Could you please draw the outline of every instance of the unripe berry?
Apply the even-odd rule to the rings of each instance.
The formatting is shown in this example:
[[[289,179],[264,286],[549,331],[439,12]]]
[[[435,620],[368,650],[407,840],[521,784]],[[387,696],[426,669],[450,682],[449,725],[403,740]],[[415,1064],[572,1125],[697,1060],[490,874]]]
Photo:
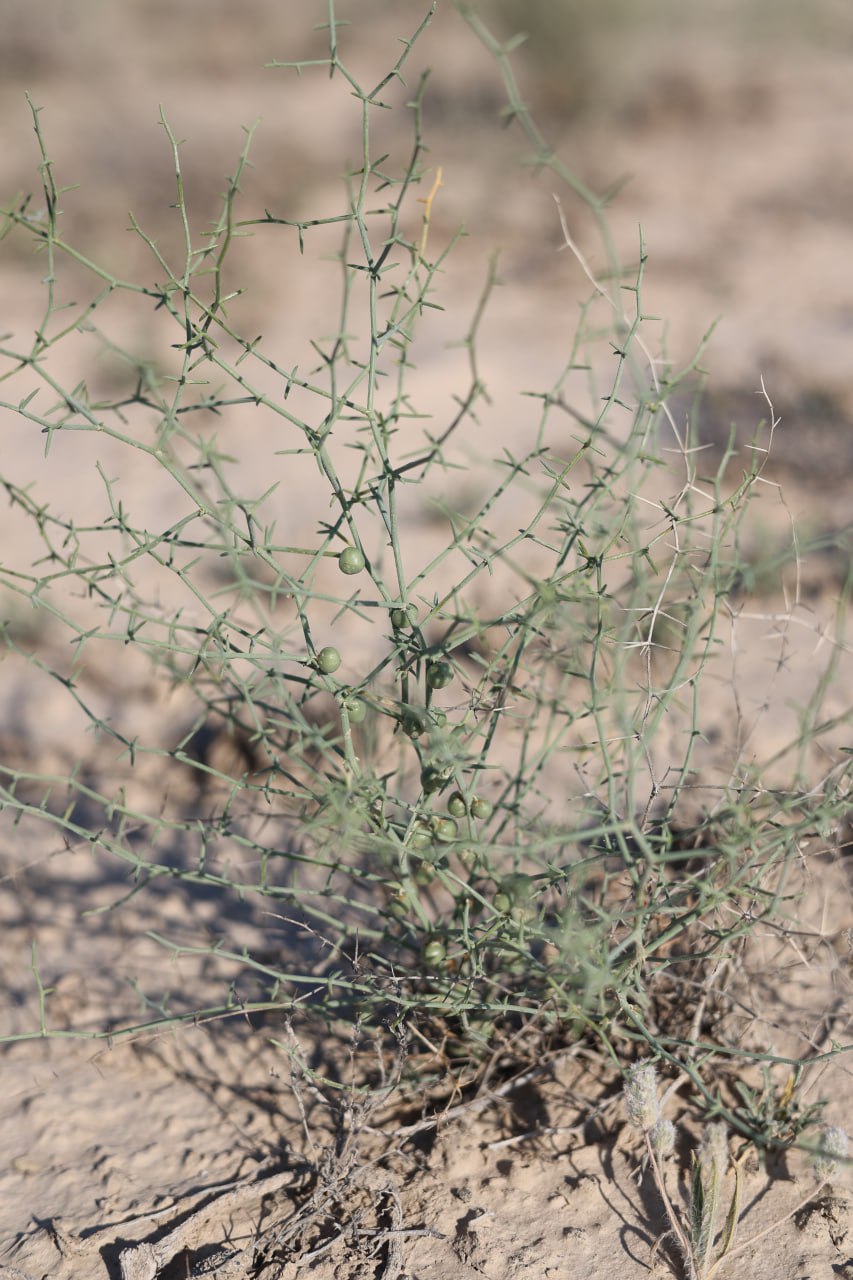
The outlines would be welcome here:
[[[365,558],[361,551],[357,548],[353,546],[347,546],[340,554],[338,558],[338,564],[341,572],[349,576],[355,575],[361,572],[365,567]]]
[[[487,800],[475,796],[471,805],[471,813],[474,818],[481,820],[486,820],[493,814],[493,805]]]
[[[467,805],[464,797],[460,792],[456,791],[449,798],[447,804],[448,811],[453,817],[458,818],[464,817],[467,812]]]
[[[332,674],[340,667],[342,660],[340,652],[334,646],[326,646],[317,653],[317,664],[320,671],[324,674]]]
[[[430,689],[437,690],[447,687],[452,682],[453,674],[451,666],[445,662],[433,662],[428,665],[426,676],[426,682]]]

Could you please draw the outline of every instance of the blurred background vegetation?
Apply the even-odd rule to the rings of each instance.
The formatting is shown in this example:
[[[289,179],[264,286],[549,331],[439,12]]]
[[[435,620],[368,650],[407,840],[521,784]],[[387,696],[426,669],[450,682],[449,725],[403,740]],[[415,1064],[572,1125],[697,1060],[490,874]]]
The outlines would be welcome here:
[[[618,112],[629,106],[649,74],[660,75],[666,68],[672,77],[684,76],[683,57],[685,41],[724,48],[733,57],[760,63],[792,45],[805,44],[818,49],[823,45],[853,44],[853,7],[838,0],[815,0],[807,5],[783,0],[680,0],[497,0],[493,8],[507,32],[524,31],[527,35],[522,57],[535,72],[528,89],[551,111],[578,113]]]
[[[523,94],[553,146],[577,175],[599,193],[629,183],[612,210],[613,231],[626,262],[634,260],[641,224],[650,256],[648,308],[667,319],[673,358],[687,359],[716,315],[725,317],[710,350],[714,372],[748,397],[750,430],[759,371],[770,378],[787,424],[793,415],[785,396],[830,404],[830,420],[853,411],[845,378],[852,309],[836,265],[853,251],[849,214],[853,175],[849,151],[853,6],[846,0],[479,0],[471,5],[506,40],[524,32],[512,62]],[[59,185],[75,184],[62,198],[64,236],[78,248],[125,277],[153,270],[149,250],[127,231],[130,211],[167,252],[181,250],[171,155],[158,118],[159,103],[178,138],[190,216],[196,235],[210,223],[251,124],[260,121],[242,186],[245,216],[268,207],[284,218],[329,216],[342,208],[341,176],[358,160],[358,113],[346,82],[312,67],[303,74],[265,67],[270,61],[324,57],[328,0],[181,0],[6,0],[0,60],[4,147],[0,163],[0,196],[5,204],[19,192],[39,191],[38,152],[24,90],[38,107]],[[536,319],[554,331],[587,284],[564,253],[547,174],[519,181],[513,168],[527,153],[518,130],[504,129],[506,98],[495,67],[461,19],[454,0],[439,0],[434,21],[412,59],[408,88],[393,89],[396,107],[409,98],[421,72],[430,69],[423,116],[430,166],[443,165],[444,185],[432,213],[434,234],[449,240],[463,224],[470,237],[456,252],[449,285],[470,297],[479,289],[489,252],[501,244],[502,282],[537,281]],[[341,52],[360,77],[387,66],[428,10],[427,0],[336,0]],[[283,275],[294,298],[293,243],[283,234],[281,262],[270,264],[268,249],[246,239],[235,256],[261,329],[280,322]],[[30,246],[13,232],[0,246],[8,310],[14,315],[33,265]],[[408,113],[394,109],[374,137],[398,166],[411,144]],[[565,201],[573,235],[596,269],[597,242],[584,208]],[[308,249],[315,259],[333,250],[315,235]]]
[[[335,115],[334,96],[324,93],[313,111],[303,83],[298,94],[292,74],[262,69],[269,60],[323,57],[327,0],[251,0],[238,6],[223,0],[127,0],[5,0],[0,51],[0,91],[6,143],[0,169],[3,193],[30,180],[35,152],[23,90],[44,108],[44,123],[67,175],[86,190],[68,206],[84,207],[90,233],[111,223],[114,209],[159,212],[171,197],[172,175],[155,117],[159,101],[192,143],[185,156],[188,181],[197,201],[216,195],[221,181],[221,157],[239,148],[239,124],[263,116],[254,180],[261,198],[296,184],[304,195],[336,165],[344,169],[353,139],[351,128]],[[853,8],[843,0],[811,0],[807,5],[778,0],[530,0],[482,0],[478,12],[506,38],[525,32],[516,65],[527,101],[557,124],[602,118],[616,128],[654,116],[698,110],[702,103],[694,72],[706,61],[732,60],[758,70],[785,51],[853,48]],[[430,119],[470,130],[491,127],[504,98],[487,57],[471,38],[450,0],[440,0],[432,27],[418,54],[418,64],[431,66]],[[341,45],[360,70],[370,61],[381,68],[399,38],[412,30],[427,9],[426,0],[337,0]]]

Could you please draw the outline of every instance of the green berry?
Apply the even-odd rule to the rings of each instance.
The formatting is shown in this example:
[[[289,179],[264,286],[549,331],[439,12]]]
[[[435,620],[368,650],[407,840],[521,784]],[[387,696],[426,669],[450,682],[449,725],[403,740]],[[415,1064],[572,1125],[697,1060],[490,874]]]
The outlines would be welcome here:
[[[510,895],[514,902],[520,902],[525,903],[531,900],[535,894],[536,882],[531,876],[519,873],[506,876],[500,885],[501,889]]]
[[[423,850],[428,848],[432,845],[433,840],[428,828],[424,825],[420,823],[414,827],[409,837],[408,843],[410,848],[414,850]]]
[[[357,548],[353,546],[347,546],[340,554],[338,558],[338,564],[342,573],[349,576],[355,575],[361,572],[365,567],[365,558],[361,551]]]
[[[417,619],[418,613],[416,605],[410,603],[405,608],[401,607],[396,607],[391,610],[390,615],[391,624],[394,629],[399,630],[414,624]]]
[[[420,784],[424,791],[440,791],[453,772],[451,768],[436,769],[434,764],[428,764],[426,769],[421,769],[420,780]]]
[[[415,883],[420,887],[426,887],[434,880],[436,872],[433,866],[428,862],[424,861],[419,864],[414,871],[413,876]]]
[[[342,661],[341,655],[337,648],[330,646],[326,646],[317,653],[317,664],[320,671],[324,674],[331,674],[337,670],[340,666]]]
[[[450,664],[443,662],[434,662],[429,664],[426,674],[426,682],[430,689],[437,690],[445,688],[452,682],[453,676],[453,672]]]
[[[421,771],[421,785],[424,792],[429,794],[440,790],[446,780],[441,769],[430,766]]]
[[[458,818],[464,817],[467,813],[467,805],[464,797],[460,792],[456,791],[449,798],[447,804],[448,811],[453,817]]]
[[[443,942],[439,939],[432,939],[423,947],[423,959],[426,964],[432,966],[440,965],[444,961],[446,954],[446,950]]]
[[[489,801],[479,797],[474,797],[471,806],[471,813],[474,818],[481,820],[485,820],[492,816],[493,810],[493,806]]]
[[[345,702],[345,707],[350,724],[356,725],[363,723],[367,715],[368,707],[366,703],[361,699],[356,697]]]
[[[395,893],[390,900],[388,908],[391,915],[396,919],[401,920],[406,919],[409,915],[409,905],[407,900],[404,895]]]
[[[423,734],[427,726],[425,714],[417,708],[413,707],[406,707],[400,718],[400,724],[404,731],[409,737],[414,738],[418,737]]]
[[[515,874],[506,877],[501,881],[498,892],[493,900],[496,910],[512,915],[513,919],[520,921],[529,921],[535,917],[536,911],[533,899],[537,885],[532,877],[522,874]]]
[[[436,818],[433,822],[433,829],[436,839],[444,843],[452,842],[457,836],[458,829],[456,821],[451,818]]]

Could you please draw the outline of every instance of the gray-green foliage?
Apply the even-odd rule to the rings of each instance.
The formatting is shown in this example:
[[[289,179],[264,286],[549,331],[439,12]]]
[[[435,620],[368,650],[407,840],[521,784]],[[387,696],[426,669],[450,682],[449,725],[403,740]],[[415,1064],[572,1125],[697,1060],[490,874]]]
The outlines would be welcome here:
[[[726,478],[729,455],[707,476],[667,403],[691,373],[650,357],[643,303],[644,251],[623,271],[608,232],[605,205],[550,152],[517,95],[507,54],[467,5],[459,12],[496,58],[508,91],[508,110],[537,159],[586,206],[609,268],[591,284],[561,370],[520,404],[527,413],[513,449],[485,457],[474,424],[491,413],[478,365],[478,331],[497,267],[464,334],[471,374],[446,422],[424,418],[409,388],[425,314],[439,307],[453,249],[429,225],[437,175],[421,132],[427,77],[412,71],[420,28],[401,43],[399,60],[374,84],[361,84],[349,70],[330,4],[327,52],[299,72],[348,80],[363,139],[335,215],[308,220],[241,208],[240,191],[251,135],[213,226],[194,239],[183,190],[180,147],[162,118],[175,166],[182,255],[175,261],[137,226],[151,253],[152,274],[139,282],[120,279],[62,239],[62,197],[36,108],[44,192],[5,209],[5,230],[33,239],[46,302],[33,341],[4,340],[5,382],[23,390],[4,405],[43,434],[48,451],[75,432],[109,441],[126,466],[144,466],[164,498],[159,522],[136,522],[115,470],[103,466],[99,510],[57,514],[32,485],[1,479],[7,500],[41,545],[29,564],[6,554],[0,574],[5,590],[46,612],[69,642],[66,665],[10,630],[6,652],[51,673],[87,717],[108,767],[56,776],[2,762],[0,801],[8,815],[34,817],[126,864],[129,891],[142,893],[158,880],[211,888],[274,913],[275,947],[261,931],[245,944],[184,929],[161,939],[168,947],[230,956],[241,972],[222,1008],[290,1007],[308,997],[326,1015],[440,1023],[468,1052],[522,1022],[642,1039],[658,978],[700,984],[719,956],[777,905],[796,843],[843,803],[844,779],[836,772],[817,805],[807,790],[775,793],[736,772],[691,814],[691,841],[678,837],[703,730],[699,701],[704,668],[718,646],[721,609],[738,581],[737,531],[763,456],[754,452],[734,486]],[[339,227],[340,292],[315,343],[316,367],[300,368],[231,321],[241,282],[228,274],[237,236],[264,236],[273,255],[310,251],[313,234]],[[144,655],[155,695],[178,689],[194,709],[178,738],[120,730],[85,686],[84,667],[107,653],[116,664]],[[269,435],[270,481],[247,492],[228,423],[252,411]],[[62,358],[82,340],[122,361],[130,374],[119,390],[95,398]],[[98,325],[117,298],[164,340],[156,359],[142,358]],[[373,150],[373,124],[387,100],[412,121],[409,157],[395,169]],[[287,526],[287,489],[310,470],[325,490],[310,529]],[[224,770],[193,745],[208,725],[223,725],[245,752],[240,766]],[[428,552],[412,513],[427,495],[445,520],[444,546]],[[461,512],[437,495],[461,468],[473,481]],[[195,773],[202,802],[182,800],[171,787],[179,769]],[[194,993],[185,990],[160,1017],[193,1015]],[[671,1026],[667,1042],[676,1054],[686,1027]],[[61,288],[66,270],[74,271],[75,302]],[[448,314],[446,340],[458,338],[460,321]]]

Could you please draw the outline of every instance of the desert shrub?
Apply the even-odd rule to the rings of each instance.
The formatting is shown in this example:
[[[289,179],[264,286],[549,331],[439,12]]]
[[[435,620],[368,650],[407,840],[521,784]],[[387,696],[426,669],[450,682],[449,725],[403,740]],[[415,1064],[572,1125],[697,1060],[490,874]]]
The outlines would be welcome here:
[[[4,230],[33,244],[45,302],[32,339],[4,339],[5,410],[43,436],[47,457],[69,477],[61,501],[46,502],[38,480],[0,479],[21,533],[0,568],[4,591],[50,620],[51,647],[19,625],[5,632],[5,656],[58,685],[77,715],[67,764],[0,763],[0,803],[8,820],[52,828],[119,874],[113,912],[166,886],[185,895],[185,917],[149,931],[172,955],[209,955],[227,974],[227,992],[203,1013],[292,1013],[302,1006],[327,1019],[384,1027],[469,1063],[520,1035],[594,1037],[619,1062],[640,1042],[677,1061],[696,1039],[718,965],[785,902],[791,860],[845,808],[848,776],[835,759],[817,788],[803,761],[822,738],[819,699],[805,709],[787,785],[771,786],[742,759],[735,730],[726,764],[709,776],[705,737],[717,653],[725,646],[743,577],[739,532],[766,453],[754,448],[734,466],[728,449],[710,475],[669,404],[699,368],[671,366],[643,309],[644,244],[627,267],[619,263],[600,200],[548,150],[516,92],[507,52],[464,6],[459,12],[496,58],[508,92],[507,113],[602,238],[596,273],[562,229],[589,282],[562,364],[547,387],[526,388],[511,446],[491,448],[489,391],[481,378],[479,329],[500,269],[493,264],[474,315],[463,322],[441,307],[455,247],[433,225],[442,174],[428,156],[420,117],[429,82],[415,69],[420,25],[375,84],[354,76],[332,16],[325,54],[295,70],[347,81],[362,143],[334,213],[306,220],[240,203],[252,133],[210,229],[197,231],[183,191],[180,146],[162,117],[176,172],[177,239],[166,248],[133,226],[151,253],[151,275],[133,282],[82,256],[62,238],[63,194],[36,106],[43,190],[6,206]],[[309,254],[335,236],[339,291],[301,364],[240,324],[240,286],[230,262],[250,232],[278,256]],[[439,421],[419,403],[418,370],[436,336],[463,342],[470,368],[449,415]],[[146,1015],[80,1031],[118,1032],[201,1015],[203,999],[190,985],[167,998],[139,973]],[[374,119],[390,107],[410,120],[409,154],[395,162],[373,150]],[[218,905],[198,923],[195,905],[204,892]],[[138,686],[155,710],[142,715],[129,692]],[[49,995],[34,1035],[51,1031]],[[99,487],[75,489],[96,465]]]

